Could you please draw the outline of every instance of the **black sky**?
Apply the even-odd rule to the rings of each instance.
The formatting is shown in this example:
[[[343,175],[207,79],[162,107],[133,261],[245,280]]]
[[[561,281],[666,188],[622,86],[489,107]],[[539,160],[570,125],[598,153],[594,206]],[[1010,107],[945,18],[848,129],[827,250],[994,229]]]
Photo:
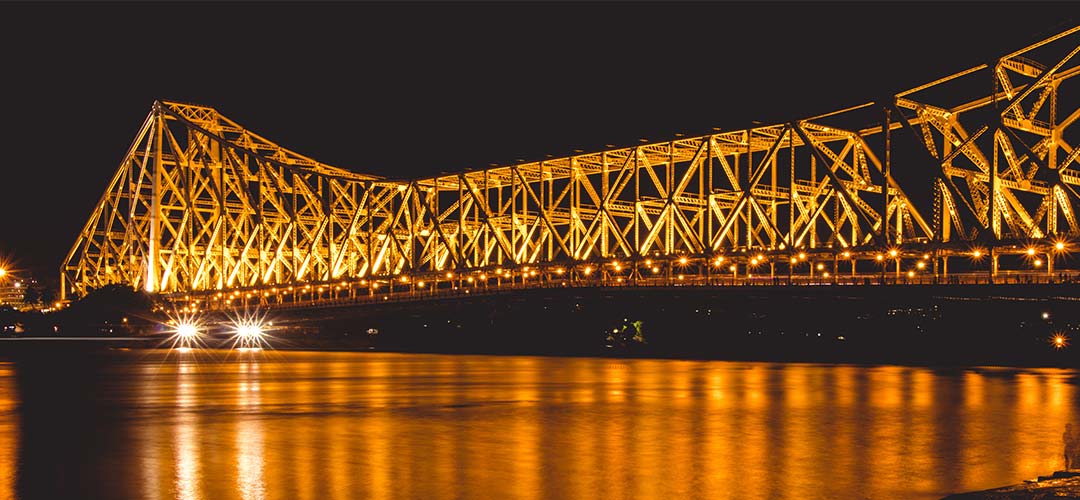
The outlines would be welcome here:
[[[322,3],[0,3],[3,170],[0,197],[0,253],[47,280],[53,276],[156,98],[207,104],[270,140],[334,166],[387,176],[410,177],[594,150],[674,137],[745,127],[753,120],[771,123],[809,116],[872,100],[992,59],[1080,23],[1080,6],[1063,1],[1050,3],[990,2],[926,3],[840,2],[680,3]]]

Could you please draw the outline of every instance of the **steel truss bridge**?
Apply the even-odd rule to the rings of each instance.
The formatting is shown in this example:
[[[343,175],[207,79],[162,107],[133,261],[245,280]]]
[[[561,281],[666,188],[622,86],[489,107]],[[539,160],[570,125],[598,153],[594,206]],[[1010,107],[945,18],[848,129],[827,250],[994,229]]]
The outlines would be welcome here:
[[[1060,254],[1079,246],[1080,142],[1074,124],[1080,117],[1080,26],[1003,57],[874,102],[800,120],[506,166],[417,179],[390,179],[332,167],[284,148],[248,130],[209,107],[171,102],[156,102],[63,263],[62,290],[68,298],[108,284],[128,284],[199,308],[390,298],[387,291],[415,296],[551,285],[691,284],[720,285],[753,282],[857,282],[871,276],[914,282],[1032,277],[1061,277],[1053,267]],[[919,153],[900,160],[903,146]]]

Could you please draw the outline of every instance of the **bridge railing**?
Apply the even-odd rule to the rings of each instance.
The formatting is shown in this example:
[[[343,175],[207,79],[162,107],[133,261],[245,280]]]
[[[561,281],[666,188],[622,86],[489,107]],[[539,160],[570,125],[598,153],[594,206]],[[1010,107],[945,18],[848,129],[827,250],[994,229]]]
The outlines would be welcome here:
[[[961,286],[1033,285],[1050,287],[1054,285],[1080,284],[1080,271],[1067,271],[1051,274],[1043,272],[1006,271],[992,277],[986,272],[953,273],[946,275],[921,275],[911,276],[901,273],[862,273],[839,275],[761,275],[741,276],[721,275],[665,276],[630,278],[598,277],[591,279],[563,279],[556,277],[543,276],[523,282],[475,283],[470,284],[447,282],[421,288],[413,286],[383,291],[345,287],[339,290],[327,289],[320,294],[313,289],[309,293],[300,288],[290,293],[261,294],[232,299],[226,294],[201,298],[189,297],[191,306],[204,311],[260,308],[278,310],[327,308],[370,304],[425,301],[513,294],[526,290],[547,289],[583,289],[671,288],[726,289],[741,287],[773,287],[932,286],[946,287]]]

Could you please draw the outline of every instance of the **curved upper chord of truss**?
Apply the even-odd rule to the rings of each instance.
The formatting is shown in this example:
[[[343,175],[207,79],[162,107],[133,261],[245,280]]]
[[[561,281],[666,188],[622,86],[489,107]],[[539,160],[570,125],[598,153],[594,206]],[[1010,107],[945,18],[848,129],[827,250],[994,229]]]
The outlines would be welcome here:
[[[889,99],[799,121],[422,179],[397,180],[359,174],[320,163],[271,143],[207,107],[157,101],[61,267],[64,294],[117,282],[163,293],[201,291],[359,277],[427,273],[494,266],[677,254],[706,258],[720,252],[883,248],[912,242],[945,248],[952,242],[1028,239],[1080,232],[1077,221],[1080,152],[1070,127],[1080,118],[1075,77],[1080,70],[1079,26],[997,60],[900,93]],[[891,161],[901,129],[917,140],[922,157]],[[927,200],[910,197],[897,179],[923,175],[930,185],[917,187]]]

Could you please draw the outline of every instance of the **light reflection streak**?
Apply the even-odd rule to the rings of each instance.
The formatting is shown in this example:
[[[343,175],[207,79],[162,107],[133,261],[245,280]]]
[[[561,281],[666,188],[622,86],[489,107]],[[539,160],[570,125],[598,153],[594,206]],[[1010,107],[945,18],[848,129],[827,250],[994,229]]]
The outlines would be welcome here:
[[[174,437],[174,448],[176,453],[174,479],[177,498],[181,500],[199,500],[200,461],[198,454],[198,442],[197,429],[198,425],[194,413],[198,395],[194,392],[197,382],[197,376],[190,364],[185,363],[176,367],[177,373],[176,407],[179,413],[179,420]]]
[[[176,497],[181,500],[198,500],[200,497],[198,493],[199,489],[200,465],[198,457],[196,431],[194,425],[190,422],[180,423],[176,431],[175,438],[176,459],[175,476]]]
[[[261,401],[259,371],[260,371],[260,362],[245,362],[239,364],[240,372],[240,380],[238,384],[238,401],[242,420],[238,423],[236,439],[237,457],[237,485],[241,500],[264,500],[266,493],[264,470],[264,441],[262,423],[258,415]]]
[[[0,498],[16,498],[16,479],[17,475],[19,442],[20,438],[18,416],[16,412],[17,404],[17,397],[15,385],[14,371],[10,363],[0,363],[0,436],[4,436],[0,443]]]

